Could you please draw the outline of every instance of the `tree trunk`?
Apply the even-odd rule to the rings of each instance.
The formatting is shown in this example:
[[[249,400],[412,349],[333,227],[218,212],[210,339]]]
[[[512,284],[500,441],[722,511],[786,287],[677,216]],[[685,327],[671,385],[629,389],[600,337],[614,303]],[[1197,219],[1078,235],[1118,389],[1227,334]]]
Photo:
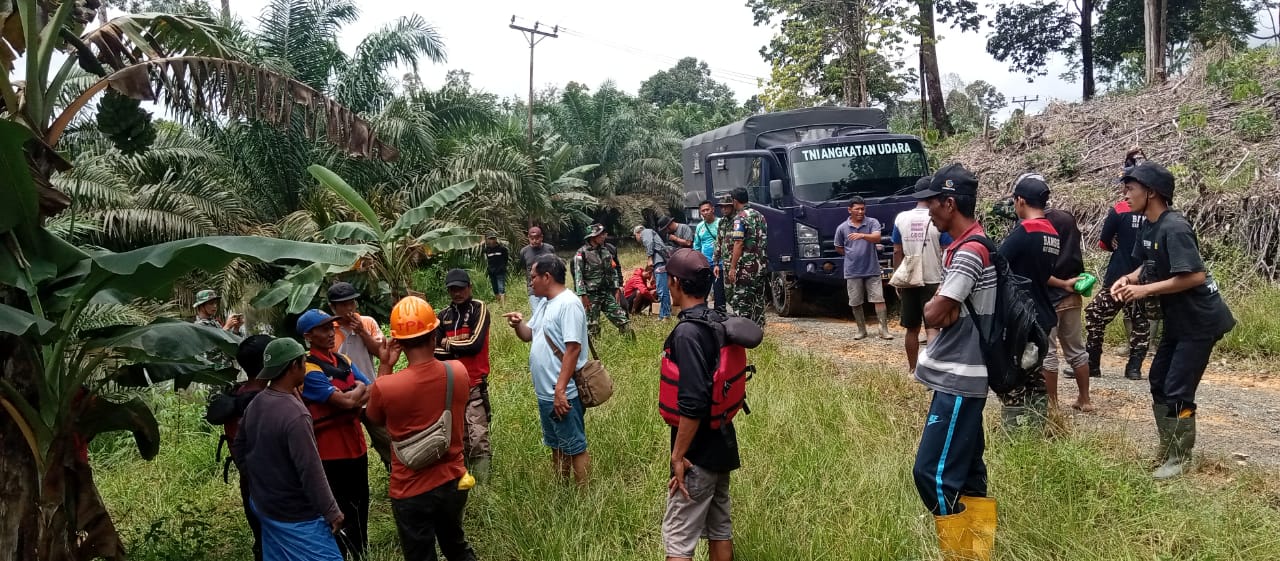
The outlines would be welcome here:
[[[1094,0],[1081,0],[1081,36],[1080,34],[1082,69],[1082,100],[1087,101],[1093,98],[1095,94],[1095,89],[1092,18],[1094,9]]]
[[[1167,0],[1144,0],[1145,54],[1145,76],[1147,85],[1151,86],[1163,84],[1167,77],[1165,52],[1167,29]]]
[[[0,558],[18,561],[33,561],[37,560],[37,544],[38,540],[35,491],[37,483],[36,467],[31,451],[17,425],[5,410],[0,409]],[[32,384],[37,368],[30,354],[31,350],[16,337],[0,333],[0,376],[29,398],[35,395]],[[13,295],[11,291],[0,291],[0,300],[8,301]]]
[[[224,22],[230,22],[231,18],[230,0],[221,0],[221,9],[222,17]]]
[[[918,0],[920,12],[921,70],[926,85],[929,110],[935,127],[943,138],[955,133],[945,106],[945,100],[942,90],[940,72],[937,59],[934,14],[934,4],[932,0]],[[922,113],[922,123],[927,121]]]

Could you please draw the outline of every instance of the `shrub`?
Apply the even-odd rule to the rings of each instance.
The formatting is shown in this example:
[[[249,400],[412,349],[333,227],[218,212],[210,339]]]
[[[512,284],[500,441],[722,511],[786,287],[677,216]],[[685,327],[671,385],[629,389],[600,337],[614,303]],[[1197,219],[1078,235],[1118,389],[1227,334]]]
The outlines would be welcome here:
[[[1238,115],[1233,122],[1233,129],[1245,140],[1251,142],[1258,142],[1268,139],[1274,130],[1273,118],[1269,111],[1263,108],[1251,108]]]

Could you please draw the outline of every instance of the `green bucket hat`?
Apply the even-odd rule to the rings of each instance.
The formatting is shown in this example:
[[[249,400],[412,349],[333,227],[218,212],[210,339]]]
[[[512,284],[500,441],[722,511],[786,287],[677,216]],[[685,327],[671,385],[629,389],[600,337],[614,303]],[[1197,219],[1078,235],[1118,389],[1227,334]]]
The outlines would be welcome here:
[[[220,299],[220,297],[213,289],[205,289],[197,292],[195,296],[195,302],[192,308],[196,308],[211,301]]]
[[[268,344],[263,352],[263,368],[255,378],[262,380],[274,380],[282,374],[286,366],[295,360],[306,355],[305,349],[294,339],[284,337],[275,339]]]

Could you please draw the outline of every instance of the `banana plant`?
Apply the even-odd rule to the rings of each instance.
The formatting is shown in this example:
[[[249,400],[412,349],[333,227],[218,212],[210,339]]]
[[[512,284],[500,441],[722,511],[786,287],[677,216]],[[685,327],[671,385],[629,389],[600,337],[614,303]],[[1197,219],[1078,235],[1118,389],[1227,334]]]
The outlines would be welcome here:
[[[436,214],[474,189],[477,182],[469,180],[438,190],[420,204],[404,212],[394,220],[385,220],[376,213],[368,202],[340,176],[321,165],[312,165],[307,169],[321,184],[335,193],[351,206],[363,220],[333,223],[319,233],[322,238],[336,242],[350,242],[365,244],[370,248],[364,264],[374,284],[381,286],[392,302],[411,293],[413,273],[423,257],[433,257],[446,252],[478,246],[483,241],[481,237],[458,225],[434,219]]]
[[[213,237],[179,240],[122,253],[86,252],[60,239],[41,226],[37,189],[23,158],[31,131],[13,122],[0,120],[0,170],[15,201],[0,206],[0,367],[0,539],[0,558],[54,560],[121,556],[123,551],[108,516],[78,521],[76,515],[86,503],[105,513],[92,482],[90,465],[80,459],[92,437],[103,431],[132,430],[142,456],[150,460],[159,450],[159,426],[146,404],[137,399],[119,404],[99,394],[108,384],[144,385],[172,379],[178,387],[194,381],[224,381],[235,372],[220,371],[196,358],[213,349],[234,354],[238,340],[221,330],[163,318],[139,325],[134,322],[84,322],[88,310],[121,305],[140,299],[168,299],[176,280],[195,271],[215,272],[235,260],[349,269],[366,250],[361,246],[310,243],[259,237]],[[77,535],[93,535],[96,550],[86,552]]]

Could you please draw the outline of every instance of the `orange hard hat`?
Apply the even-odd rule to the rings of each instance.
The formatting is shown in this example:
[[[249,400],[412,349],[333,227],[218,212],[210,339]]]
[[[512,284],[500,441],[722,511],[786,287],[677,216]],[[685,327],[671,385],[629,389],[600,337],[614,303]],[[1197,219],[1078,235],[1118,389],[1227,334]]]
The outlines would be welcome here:
[[[425,335],[438,327],[439,321],[431,305],[423,299],[415,296],[409,296],[402,299],[393,307],[390,320],[392,337],[396,339],[411,339]]]

